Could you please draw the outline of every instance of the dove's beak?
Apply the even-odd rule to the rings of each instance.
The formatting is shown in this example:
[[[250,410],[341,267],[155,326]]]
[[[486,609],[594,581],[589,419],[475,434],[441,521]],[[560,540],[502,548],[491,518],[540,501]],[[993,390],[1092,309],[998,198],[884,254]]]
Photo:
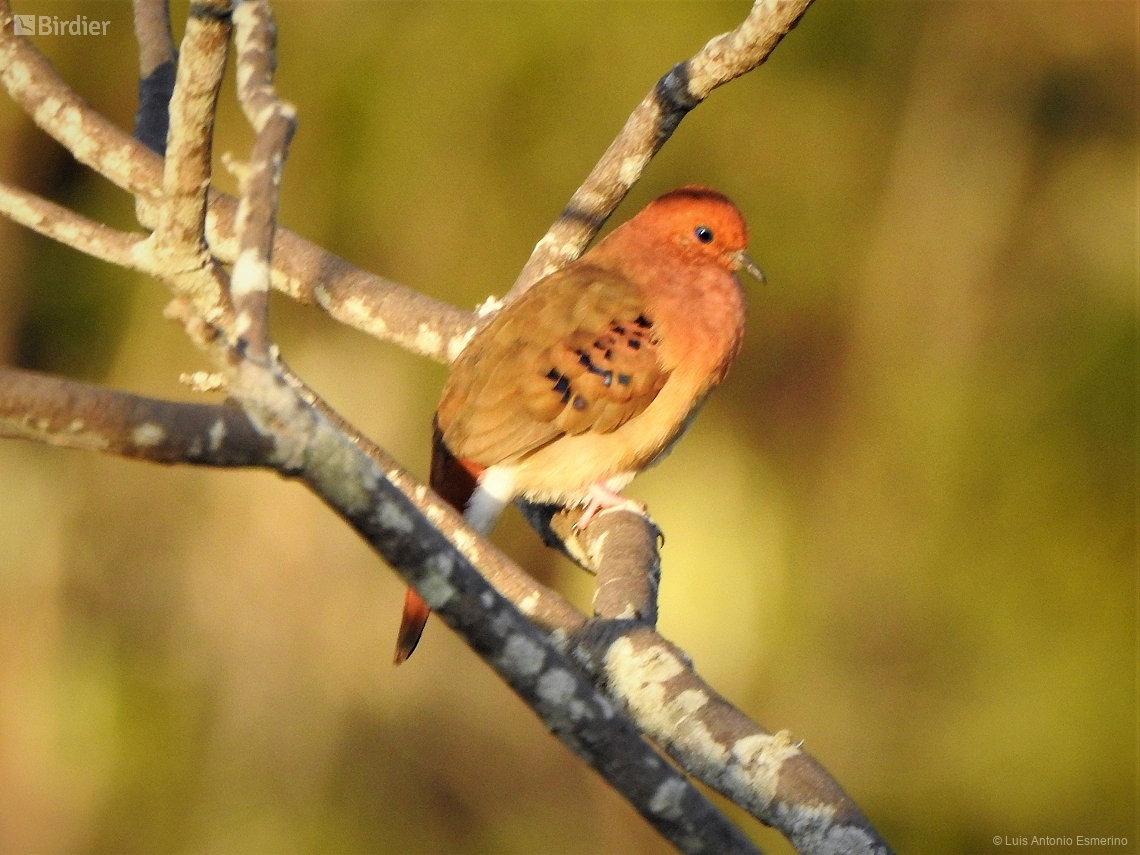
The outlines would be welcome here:
[[[762,285],[766,284],[766,278],[763,272],[752,258],[743,249],[735,253],[735,258],[739,269],[743,269],[756,279]]]

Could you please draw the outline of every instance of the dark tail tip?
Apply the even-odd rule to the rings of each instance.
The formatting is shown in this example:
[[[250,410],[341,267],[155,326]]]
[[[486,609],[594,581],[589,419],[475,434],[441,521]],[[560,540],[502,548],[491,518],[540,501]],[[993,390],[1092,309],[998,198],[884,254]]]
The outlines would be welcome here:
[[[418,644],[431,611],[429,606],[416,592],[413,588],[409,587],[406,594],[400,629],[398,634],[394,658],[394,664],[398,665],[411,656]]]

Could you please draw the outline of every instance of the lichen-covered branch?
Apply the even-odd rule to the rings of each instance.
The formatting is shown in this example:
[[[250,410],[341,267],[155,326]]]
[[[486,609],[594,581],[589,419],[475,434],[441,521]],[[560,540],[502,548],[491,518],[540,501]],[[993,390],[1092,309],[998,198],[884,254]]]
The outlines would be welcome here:
[[[838,855],[843,852],[882,855],[891,852],[870,822],[827,771],[785,733],[770,734],[733,706],[700,678],[686,654],[655,631],[660,561],[657,546],[660,532],[649,518],[623,509],[601,512],[585,531],[573,528],[579,513],[549,505],[523,504],[522,511],[545,539],[595,575],[594,619],[571,635],[569,648],[572,655],[643,730],[687,772],[718,791],[762,821],[782,831],[802,855]]]
[[[156,251],[181,252],[189,255],[188,262],[193,264],[207,254],[205,227],[207,192],[210,184],[213,129],[218,97],[225,68],[230,32],[229,3],[221,0],[192,4],[179,56],[174,88],[169,104],[169,125],[162,180],[162,201],[154,236]]]
[[[246,117],[256,133],[256,139],[249,163],[235,166],[242,190],[237,216],[239,253],[232,272],[232,293],[237,312],[236,333],[246,344],[248,358],[264,361],[269,351],[268,297],[281,172],[296,125],[296,112],[293,106],[279,99],[273,86],[275,30],[267,5],[259,2],[239,2],[234,14],[236,33],[238,97]]]
[[[271,368],[243,360],[234,387],[251,417],[275,445],[274,464],[281,472],[303,480],[359,532],[429,603],[435,611],[533,708],[547,727],[607,780],[668,839],[684,852],[755,853],[755,848],[669,764],[658,757],[623,716],[617,715],[604,695],[555,647],[550,638],[484,579],[476,569],[355,444],[313,408],[308,407]],[[463,536],[476,538],[468,528]]]
[[[222,266],[208,251],[205,234],[206,198],[211,179],[211,158],[214,121],[229,39],[228,0],[211,0],[193,6],[187,24],[170,104],[169,127],[163,164],[161,200],[155,204],[157,226],[143,248],[151,256],[152,273],[172,287],[178,297],[195,305],[196,320],[221,329],[229,328],[233,307],[228,292],[228,281]],[[147,209],[140,201],[139,210]]]
[[[220,467],[263,466],[271,449],[268,441],[256,430],[243,411],[234,406],[184,403],[152,399],[65,379],[0,366],[0,437],[24,438],[66,448],[90,450],[162,464],[189,463]]]
[[[657,530],[646,518],[623,509],[601,513],[588,528],[568,538],[598,576],[594,619],[571,637],[570,652],[646,734],[688,772],[785,835],[802,855],[839,855],[843,853],[885,854],[891,852],[869,821],[828,772],[785,733],[770,734],[733,706],[700,678],[686,654],[656,632]],[[555,514],[551,519],[555,529],[572,524],[568,515]]]
[[[445,363],[452,361],[469,338],[475,324],[475,315],[361,270],[287,230],[279,229],[274,241],[272,286],[303,303],[318,306],[340,321],[423,356]],[[75,158],[134,196],[146,226],[156,226],[156,204],[162,197],[162,160],[149,147],[112,124],[86,104],[55,72],[48,61],[25,39],[14,35],[12,14],[8,0],[0,0],[0,82],[18,105],[45,131],[71,152]],[[224,263],[234,263],[239,252],[234,225],[237,200],[211,189],[208,194],[207,237],[213,257]]]
[[[147,235],[122,232],[91,220],[66,208],[31,193],[0,182],[0,214],[43,235],[101,260],[130,269],[145,270],[145,261],[138,252]]]
[[[760,728],[699,678],[685,654],[649,628],[621,622],[597,622],[575,639],[575,656],[607,687],[609,695],[636,721],[641,729],[691,774],[716,789],[766,823],[780,830],[801,855],[889,855],[890,849],[855,804],[823,768],[786,732],[771,734]]]

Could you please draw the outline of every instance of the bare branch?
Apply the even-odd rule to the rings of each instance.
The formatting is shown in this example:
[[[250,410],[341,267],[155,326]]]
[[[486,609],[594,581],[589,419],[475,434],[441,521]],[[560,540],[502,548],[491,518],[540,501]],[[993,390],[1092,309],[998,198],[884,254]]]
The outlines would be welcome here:
[[[217,101],[225,66],[230,33],[229,2],[192,3],[182,44],[175,84],[169,107],[169,134],[166,147],[162,183],[162,203],[154,236],[155,252],[187,256],[186,261],[171,259],[173,263],[199,263],[206,254],[205,222],[207,193],[211,179],[212,140]]]
[[[650,628],[655,628],[658,614],[657,603],[661,569],[660,558],[657,547],[661,532],[652,521],[635,513],[619,509],[600,514],[589,528],[598,528],[587,537],[586,552],[596,570],[597,578],[593,601],[594,615],[600,618],[634,620]],[[576,529],[573,536],[578,539]]]
[[[300,478],[372,544],[454,630],[531,706],[550,730],[609,781],[658,830],[684,852],[755,853],[756,848],[675,770],[655,753],[624,718],[616,717],[609,701],[553,645],[545,635],[484,580],[477,570],[367,457],[329,421],[307,405],[267,366],[243,359],[233,387],[250,416],[275,446],[274,461],[280,472]]]
[[[580,512],[549,505],[523,504],[522,511],[546,541],[598,576],[593,604],[596,618],[571,636],[571,654],[623,708],[646,734],[690,773],[766,823],[783,831],[800,853],[888,853],[889,849],[861,811],[824,769],[783,732],[773,736],[726,701],[701,679],[684,653],[655,632],[660,561],[657,544],[660,533],[650,519],[626,510],[602,511],[583,532],[573,527]]]
[[[247,342],[249,358],[263,361],[268,355],[269,341],[268,318],[268,294],[271,276],[270,260],[272,255],[280,179],[288,147],[296,126],[296,108],[279,99],[273,86],[275,30],[268,8],[263,2],[239,2],[234,15],[236,27],[238,97],[246,116],[257,134],[249,164],[238,169],[242,191],[237,220],[240,251],[232,273],[232,291],[237,311],[237,334]]]
[[[537,625],[553,635],[557,641],[582,628],[587,618],[557,593],[538,582],[488,541],[472,531],[459,513],[411,475],[390,455],[362,434],[298,378],[283,363],[279,363],[282,374],[301,399],[318,411],[359,448],[409,500],[419,512],[451,542],[467,560],[471,562],[496,589]]]
[[[273,286],[302,303],[317,305],[342,322],[415,353],[446,364],[456,357],[472,333],[475,321],[473,314],[446,304],[359,269],[283,228],[277,230],[273,258]],[[106,120],[75,94],[28,41],[14,35],[9,0],[0,0],[0,83],[34,121],[78,159],[136,197],[144,211],[144,224],[155,225],[145,217],[145,211],[156,211],[162,188],[162,161],[153,151]],[[208,195],[207,238],[217,260],[233,264],[239,253],[234,226],[237,202],[230,196],[211,190]]]
[[[575,527],[583,509],[520,501],[515,503],[548,547],[557,549],[587,571],[597,576],[593,605],[597,618],[631,620],[652,627],[657,624],[657,598],[661,567],[657,544],[662,535],[651,519],[624,509],[605,510],[599,513],[587,529],[580,531]]]
[[[136,270],[149,270],[138,250],[147,236],[140,233],[133,234],[119,231],[93,221],[31,193],[0,182],[0,213],[45,236],[104,261]]]
[[[583,531],[568,532],[565,539],[599,577],[595,593],[595,619],[571,637],[571,653],[653,740],[691,774],[728,797],[763,822],[782,831],[803,855],[831,853],[885,853],[890,851],[858,807],[824,769],[784,732],[772,735],[741,713],[700,678],[686,654],[654,631],[659,564],[657,528],[646,517],[624,510],[604,511]],[[554,513],[548,524],[557,532],[573,524],[573,514]]]
[[[61,447],[96,451],[163,464],[190,463],[220,467],[253,466],[263,465],[272,446],[254,427],[244,412],[234,406],[179,403],[128,394],[74,381],[0,367],[0,437],[30,439]]]
[[[595,621],[574,638],[574,657],[607,688],[608,692],[638,724],[642,731],[694,776],[713,787],[765,823],[781,830],[801,855],[889,855],[890,849],[852,800],[814,759],[785,731],[772,735],[751,721],[698,677],[686,655],[650,628],[627,621]]]
[[[505,299],[510,300],[553,271],[579,256],[605,223],[659,149],[666,142],[685,115],[707,97],[713,89],[744,74],[761,64],[804,13],[813,0],[756,0],[746,20],[734,30],[711,39],[695,56],[671,69],[635,109],[620,132],[558,218],[538,244]]]

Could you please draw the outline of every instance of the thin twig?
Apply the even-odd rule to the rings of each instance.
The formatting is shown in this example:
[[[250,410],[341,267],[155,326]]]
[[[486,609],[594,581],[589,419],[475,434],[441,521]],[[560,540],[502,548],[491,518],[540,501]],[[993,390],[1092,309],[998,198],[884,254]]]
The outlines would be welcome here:
[[[94,221],[27,191],[0,182],[0,213],[36,232],[101,260],[131,269],[149,271],[145,258],[139,252],[139,248],[147,238],[145,234],[122,232]]]
[[[505,300],[510,301],[543,277],[578,257],[592,240],[687,113],[697,106],[717,87],[744,74],[761,64],[804,13],[813,0],[756,0],[746,20],[734,30],[711,39],[695,56],[669,70],[635,109],[620,132],[528,259]]]
[[[237,218],[239,253],[232,272],[232,293],[237,313],[237,335],[245,341],[249,358],[262,361],[268,356],[269,342],[268,317],[268,294],[271,278],[271,265],[281,173],[296,123],[296,112],[293,106],[279,99],[273,86],[275,28],[266,3],[240,0],[233,14],[236,30],[238,97],[244,113],[257,135],[250,162],[237,169],[242,191]]]

